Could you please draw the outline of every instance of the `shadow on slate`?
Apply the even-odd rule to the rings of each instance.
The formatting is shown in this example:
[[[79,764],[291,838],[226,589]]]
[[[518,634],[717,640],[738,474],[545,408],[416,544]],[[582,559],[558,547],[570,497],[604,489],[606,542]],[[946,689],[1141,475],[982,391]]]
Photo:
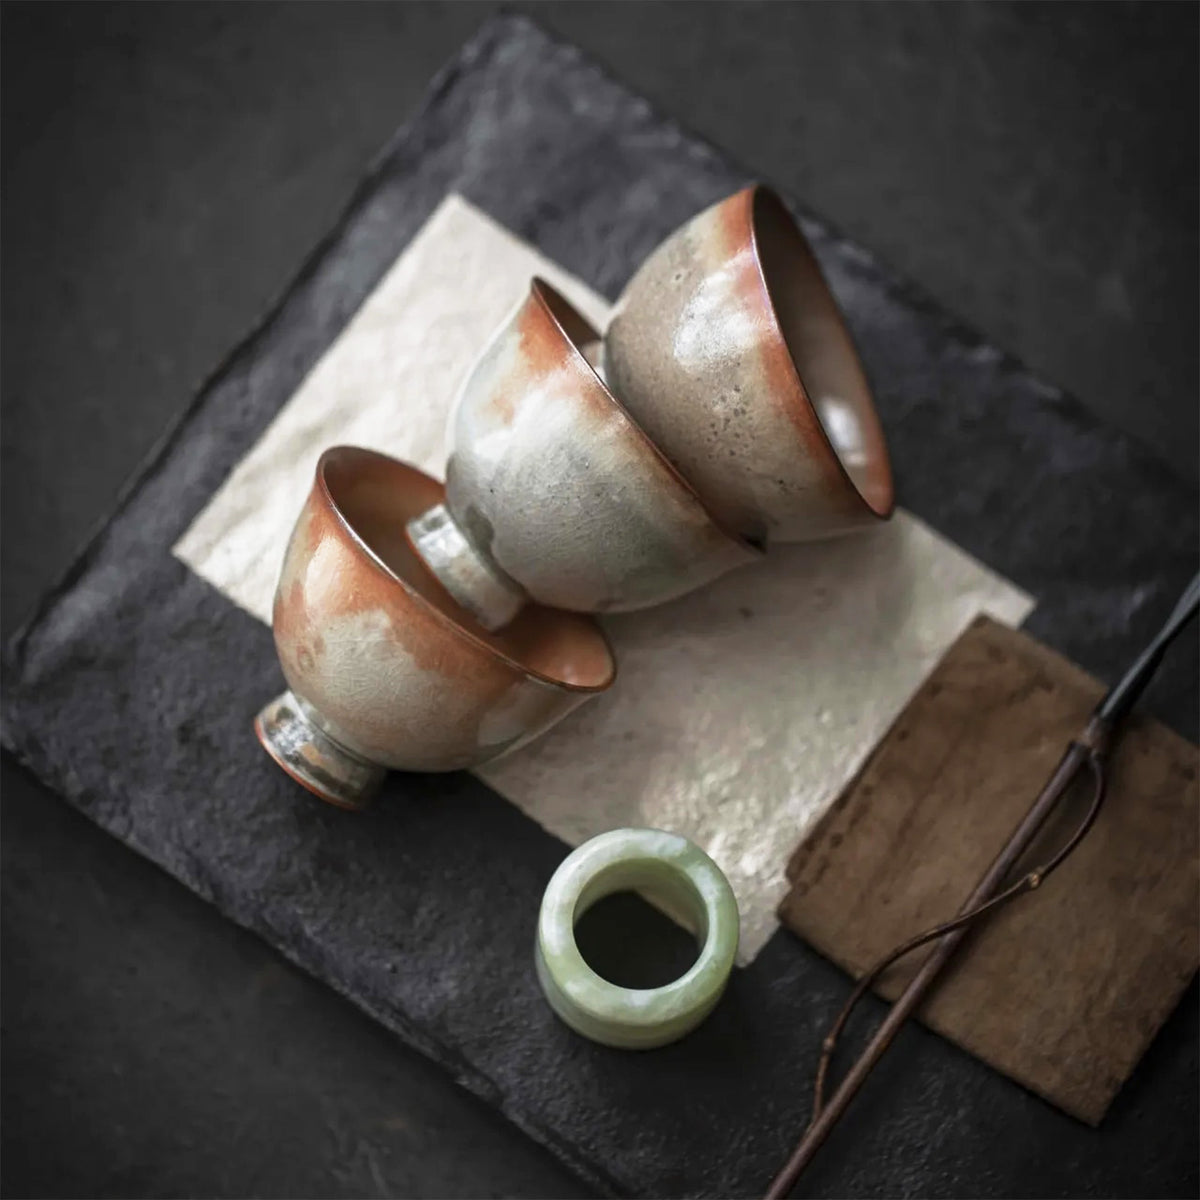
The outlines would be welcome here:
[[[724,1003],[692,1037],[658,1052],[634,1055],[593,1046],[564,1030],[541,1000],[529,958],[540,895],[566,847],[471,776],[391,776],[375,808],[354,818],[314,802],[272,766],[249,731],[254,711],[281,686],[269,632],[169,555],[175,542],[447,192],[457,191],[611,299],[640,260],[679,222],[747,181],[737,168],[525,20],[505,17],[488,25],[438,77],[424,110],[378,158],[340,219],[268,317],[215,372],[97,538],[6,651],[3,744],[88,815],[432,1057],[600,1189],[618,1194],[757,1194],[804,1123],[819,1040],[846,992],[846,977],[795,939],[778,932],[750,968],[736,972]],[[1153,628],[1196,566],[1197,494],[1143,449],[1095,421],[812,217],[804,220],[872,372],[905,506],[1038,598],[1028,629],[1099,676],[1110,679]],[[1036,1178],[1039,1194],[1192,1196],[1197,1191],[1197,1036],[1194,985],[1097,1132],[1080,1125],[922,1028],[908,1029],[802,1184],[798,1195],[1018,1196]],[[1147,704],[1182,733],[1196,737],[1195,631],[1164,668]]]

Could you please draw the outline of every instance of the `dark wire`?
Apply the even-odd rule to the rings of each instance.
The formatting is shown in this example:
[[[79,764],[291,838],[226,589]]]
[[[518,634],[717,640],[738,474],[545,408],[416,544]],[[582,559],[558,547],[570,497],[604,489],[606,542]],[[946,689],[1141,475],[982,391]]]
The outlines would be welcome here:
[[[1109,691],[1096,710],[1096,716],[1107,723],[1114,723],[1126,715],[1149,682],[1170,644],[1200,607],[1200,574],[1197,574],[1156,636],[1118,683]]]

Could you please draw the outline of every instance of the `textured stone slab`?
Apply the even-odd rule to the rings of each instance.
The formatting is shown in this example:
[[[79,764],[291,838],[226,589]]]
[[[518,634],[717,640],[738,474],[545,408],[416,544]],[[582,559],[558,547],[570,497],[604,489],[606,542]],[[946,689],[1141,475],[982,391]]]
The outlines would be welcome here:
[[[425,110],[387,149],[278,305],[216,371],[96,540],[7,651],[3,743],[80,809],[431,1056],[603,1190],[638,1194],[757,1195],[806,1117],[808,1079],[822,1033],[848,988],[841,971],[782,931],[735,978],[711,1020],[678,1045],[644,1056],[605,1050],[576,1039],[547,1012],[530,965],[537,902],[567,845],[475,777],[392,776],[376,809],[353,819],[299,796],[246,733],[253,712],[280,684],[268,629],[170,553],[437,209],[454,193],[610,301],[641,258],[685,217],[746,181],[742,172],[526,21],[491,23],[437,80]],[[1197,495],[1144,450],[1090,417],[815,220],[807,226],[873,373],[905,508],[927,527],[1038,601],[1025,627],[1102,679],[1113,676],[1195,569]],[[1177,1019],[1169,1046],[1152,1049],[1096,1134],[940,1038],[912,1028],[804,1182],[812,1194],[1016,1195],[1030,1177],[1047,1193],[1137,1195],[1145,1161],[1194,1195],[1194,1154],[1170,1132],[1197,1123],[1196,1023]],[[1147,702],[1171,726],[1190,733],[1196,715],[1195,636],[1173,658]]]

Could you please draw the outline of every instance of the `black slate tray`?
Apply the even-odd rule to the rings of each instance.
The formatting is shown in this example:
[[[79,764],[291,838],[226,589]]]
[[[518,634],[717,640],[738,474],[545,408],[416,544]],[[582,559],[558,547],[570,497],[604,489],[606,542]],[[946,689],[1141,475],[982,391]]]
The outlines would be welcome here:
[[[277,306],[215,372],[89,548],[6,650],[3,745],[82,810],[452,1071],[601,1189],[617,1193],[747,1195],[759,1192],[803,1123],[819,1038],[847,990],[840,972],[782,931],[735,981],[714,1018],[680,1045],[639,1056],[596,1048],[558,1026],[538,994],[529,955],[539,895],[566,848],[471,776],[391,776],[382,802],[354,819],[309,801],[271,766],[247,732],[253,711],[280,686],[269,632],[189,571],[168,551],[447,192],[456,190],[610,298],[652,246],[689,215],[747,181],[743,172],[526,21],[509,17],[490,23],[437,79],[423,113],[391,143]],[[1110,678],[1149,632],[1196,566],[1197,493],[1131,440],[1096,424],[1080,406],[1038,380],[817,220],[805,221],[872,372],[905,506],[1038,598],[1027,628],[1098,675]],[[1019,1195],[1036,1178],[1040,1195],[1195,1195],[1198,1049],[1194,986],[1099,1130],[1088,1130],[925,1030],[909,1029],[803,1182],[798,1194]],[[1169,663],[1147,702],[1168,724],[1196,737],[1195,633]]]

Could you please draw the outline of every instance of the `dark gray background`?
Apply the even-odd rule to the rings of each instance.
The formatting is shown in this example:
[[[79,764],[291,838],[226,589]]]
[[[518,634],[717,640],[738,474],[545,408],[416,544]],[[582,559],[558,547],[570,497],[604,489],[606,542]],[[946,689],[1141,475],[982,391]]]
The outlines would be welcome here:
[[[1196,6],[602,5],[522,6],[600,59],[654,101],[861,240],[1049,378],[1157,447],[1178,471],[1196,477],[1197,11]],[[3,631],[12,632],[205,373],[266,305],[336,212],[368,158],[416,105],[432,73],[493,6],[5,6],[3,10]],[[545,1154],[362,1016],[60,803],[5,761],[3,784],[3,1194],[154,1195],[578,1194],[580,1190]]]

